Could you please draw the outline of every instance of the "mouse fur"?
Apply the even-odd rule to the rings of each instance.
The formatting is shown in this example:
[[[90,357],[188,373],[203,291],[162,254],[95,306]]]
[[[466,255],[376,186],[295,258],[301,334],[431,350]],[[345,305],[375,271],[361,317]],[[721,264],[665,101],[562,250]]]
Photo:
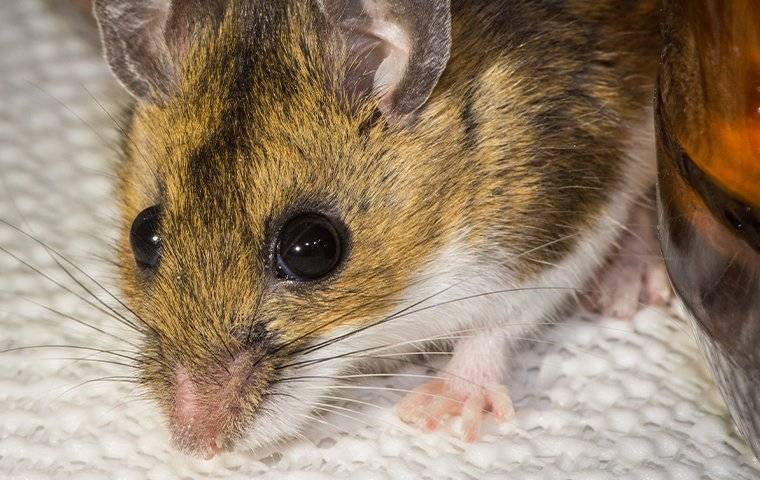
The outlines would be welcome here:
[[[125,138],[117,188],[122,230],[118,253],[121,283],[127,302],[144,326],[139,379],[163,413],[179,448],[202,456],[243,445],[254,447],[296,434],[336,376],[363,363],[353,352],[398,344],[401,349],[417,346],[415,340],[444,339],[454,344],[448,383],[466,400],[472,385],[503,384],[509,368],[507,337],[525,335],[567,303],[605,261],[633,204],[654,185],[650,99],[659,50],[657,3],[646,0],[486,0],[439,2],[418,0],[328,1],[225,1],[195,2],[96,0],[96,9],[110,65],[137,102]],[[308,284],[279,280],[272,272],[272,241],[283,224],[297,212],[320,211],[344,226],[348,248],[337,270],[327,278]],[[403,60],[404,70],[368,78],[355,64],[379,68],[373,51],[352,50],[351,42],[369,16],[379,24],[398,22],[386,31],[420,47]],[[130,227],[141,210],[160,205],[161,264],[148,275],[136,266],[129,240]],[[400,18],[431,19],[433,33],[417,24],[410,31]],[[458,342],[447,338],[460,331],[477,332]],[[440,307],[419,310],[432,302]]]

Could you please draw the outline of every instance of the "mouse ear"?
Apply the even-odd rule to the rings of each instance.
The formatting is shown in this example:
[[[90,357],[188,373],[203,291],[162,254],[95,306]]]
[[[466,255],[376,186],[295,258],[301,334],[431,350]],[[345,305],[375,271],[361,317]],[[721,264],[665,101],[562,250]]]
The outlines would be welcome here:
[[[157,102],[167,99],[176,89],[179,84],[180,62],[204,27],[209,27],[222,20],[227,0],[95,0],[94,12],[100,28],[106,58],[113,72],[123,85],[138,99]]]
[[[449,0],[324,0],[323,7],[331,24],[336,28],[349,55],[345,75],[345,83],[343,87],[350,98],[374,95],[378,98],[381,111],[393,117],[402,118],[418,110],[428,99],[448,63],[451,45],[451,12]]]

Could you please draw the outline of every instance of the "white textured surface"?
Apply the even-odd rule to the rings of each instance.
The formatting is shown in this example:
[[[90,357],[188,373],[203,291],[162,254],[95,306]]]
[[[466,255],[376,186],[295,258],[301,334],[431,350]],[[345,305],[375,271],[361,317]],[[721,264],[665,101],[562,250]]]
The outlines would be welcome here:
[[[90,352],[40,349],[0,354],[0,479],[197,479],[291,478],[298,479],[359,478],[490,478],[566,480],[637,479],[641,480],[760,479],[760,469],[733,432],[714,386],[705,374],[693,342],[683,323],[660,312],[648,309],[629,322],[571,319],[519,352],[511,385],[518,413],[515,420],[503,426],[489,425],[482,442],[466,446],[445,432],[426,436],[402,426],[391,410],[399,392],[389,390],[359,390],[355,398],[377,406],[343,403],[341,413],[326,417],[301,439],[267,452],[226,454],[210,462],[187,458],[171,450],[159,419],[149,404],[137,399],[127,383],[82,382],[130,371],[115,365],[70,360]],[[114,124],[92,97],[97,97],[107,111],[118,112],[124,98],[112,81],[96,51],[75,35],[66,21],[51,14],[40,0],[1,0],[0,5],[0,217],[34,233],[100,279],[108,280],[108,242],[113,236],[109,169],[116,135]],[[0,252],[0,349],[39,344],[68,344],[111,349],[120,343],[35,304],[44,304],[120,336],[126,333],[106,317]],[[0,226],[0,245],[69,284],[44,250],[6,226]],[[388,377],[361,384],[377,387],[411,388],[413,380]]]

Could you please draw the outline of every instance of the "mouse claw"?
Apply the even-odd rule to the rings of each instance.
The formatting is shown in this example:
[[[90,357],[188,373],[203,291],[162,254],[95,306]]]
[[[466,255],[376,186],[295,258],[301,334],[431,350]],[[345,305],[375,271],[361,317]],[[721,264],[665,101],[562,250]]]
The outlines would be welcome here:
[[[450,416],[461,416],[464,440],[468,442],[474,442],[478,440],[482,423],[486,415],[490,413],[497,422],[503,422],[514,416],[514,408],[507,387],[503,385],[496,385],[485,388],[478,387],[466,392],[455,390],[447,381],[434,381],[418,386],[397,404],[396,411],[399,417],[407,423],[413,424],[426,431],[435,431]]]
[[[417,426],[427,431],[433,431],[437,429],[448,414],[455,409],[456,399],[446,397],[446,387],[444,381],[436,381],[419,385],[397,404],[396,409],[397,415],[404,421]]]
[[[502,423],[514,417],[515,413],[514,407],[507,387],[503,385],[495,385],[488,389],[488,403],[490,411],[497,422]]]
[[[479,392],[471,394],[465,401],[463,405],[461,415],[465,441],[472,443],[479,439],[480,428],[485,415],[489,412],[496,422],[502,423],[510,419],[514,416],[514,408],[507,388],[503,385],[494,385],[487,389],[483,389]]]
[[[486,401],[484,395],[473,395],[466,399],[463,405],[461,415],[463,432],[465,441],[471,443],[476,441],[479,437],[480,427],[486,407]]]

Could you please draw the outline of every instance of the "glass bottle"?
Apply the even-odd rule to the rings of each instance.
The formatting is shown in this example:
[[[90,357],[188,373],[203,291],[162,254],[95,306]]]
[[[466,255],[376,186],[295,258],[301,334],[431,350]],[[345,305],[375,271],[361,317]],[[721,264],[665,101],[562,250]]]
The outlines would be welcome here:
[[[756,0],[665,0],[664,50],[656,97],[656,113],[658,144],[658,190],[660,233],[663,253],[672,283],[693,320],[701,345],[738,429],[756,455],[760,457],[760,10]]]

